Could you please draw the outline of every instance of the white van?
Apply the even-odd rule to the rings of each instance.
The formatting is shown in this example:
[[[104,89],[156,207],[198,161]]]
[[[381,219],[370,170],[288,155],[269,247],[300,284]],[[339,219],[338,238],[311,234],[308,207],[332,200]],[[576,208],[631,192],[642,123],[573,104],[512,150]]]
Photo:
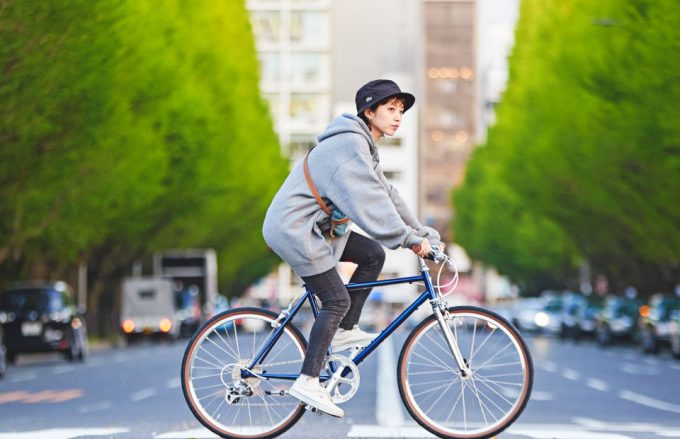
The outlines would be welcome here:
[[[174,282],[168,279],[135,277],[124,279],[122,289],[122,307],[120,321],[122,331],[129,342],[145,335],[152,335],[163,336],[173,340],[179,336],[181,323],[175,308],[175,295]]]

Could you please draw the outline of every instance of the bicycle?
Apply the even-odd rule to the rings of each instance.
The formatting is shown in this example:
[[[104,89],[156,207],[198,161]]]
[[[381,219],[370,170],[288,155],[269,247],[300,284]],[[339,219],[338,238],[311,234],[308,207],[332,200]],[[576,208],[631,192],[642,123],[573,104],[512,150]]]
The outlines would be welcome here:
[[[336,354],[329,350],[320,379],[336,404],[348,401],[357,391],[360,383],[359,364],[369,355],[422,305],[428,300],[433,312],[416,326],[408,336],[398,358],[397,375],[400,396],[408,412],[425,429],[442,438],[482,439],[497,435],[517,419],[529,400],[533,381],[533,362],[526,344],[515,327],[495,312],[472,306],[448,307],[439,285],[433,286],[426,261],[419,257],[420,275],[347,285],[348,290],[408,283],[422,283],[426,290],[399,315],[365,348],[353,347],[347,356]],[[318,315],[319,305],[312,291],[305,284],[304,289],[279,315],[266,309],[242,308],[225,311],[206,322],[194,335],[186,348],[181,367],[182,390],[192,412],[205,427],[221,437],[238,439],[269,438],[282,434],[294,425],[305,412],[306,405],[288,395],[287,390],[299,374],[307,344],[303,333],[291,322],[305,302],[309,302],[314,318]],[[445,264],[456,266],[450,258],[438,249],[428,257],[441,264],[437,282]]]

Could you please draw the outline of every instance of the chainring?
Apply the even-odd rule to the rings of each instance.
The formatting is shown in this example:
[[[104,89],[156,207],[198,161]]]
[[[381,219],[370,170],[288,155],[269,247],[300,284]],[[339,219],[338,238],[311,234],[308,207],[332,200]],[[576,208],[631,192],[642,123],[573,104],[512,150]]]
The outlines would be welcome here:
[[[325,362],[325,370],[331,378],[321,383],[328,391],[332,401],[336,404],[345,402],[352,398],[358,390],[360,382],[360,374],[357,366],[350,358],[340,355],[331,355],[326,357]],[[335,372],[331,369],[331,365],[334,368]],[[344,376],[340,375],[344,372]]]

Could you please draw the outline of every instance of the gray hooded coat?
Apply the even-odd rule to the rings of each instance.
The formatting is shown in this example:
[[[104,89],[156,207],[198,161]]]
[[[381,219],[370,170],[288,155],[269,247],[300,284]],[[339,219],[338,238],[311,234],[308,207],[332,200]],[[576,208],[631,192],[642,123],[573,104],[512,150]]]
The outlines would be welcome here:
[[[379,162],[378,150],[366,124],[355,115],[344,114],[334,119],[318,138],[319,144],[309,153],[308,162],[311,177],[319,193],[331,210],[337,207],[370,236],[387,247],[393,249],[420,244],[425,237],[438,241],[440,236],[433,229],[423,226],[411,212],[395,189],[385,177]],[[305,179],[301,161],[293,169],[275,196],[267,212],[263,226],[263,235],[266,242],[299,276],[311,276],[330,270],[339,262],[349,235],[329,237],[330,223],[328,216],[318,205]]]

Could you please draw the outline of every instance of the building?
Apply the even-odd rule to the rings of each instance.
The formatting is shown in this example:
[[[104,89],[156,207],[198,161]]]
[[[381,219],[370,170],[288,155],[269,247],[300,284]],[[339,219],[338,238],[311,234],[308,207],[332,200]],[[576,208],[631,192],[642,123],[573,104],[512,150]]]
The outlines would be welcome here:
[[[261,69],[261,91],[269,104],[279,138],[285,154],[295,159],[303,155],[315,142],[315,137],[327,124],[331,114],[331,45],[330,0],[248,0],[246,5],[250,13]]]
[[[421,213],[427,224],[439,230],[446,242],[452,242],[451,223],[453,218],[451,191],[463,181],[465,165],[475,143],[476,105],[475,32],[476,0],[423,0],[423,48],[425,69],[424,73],[424,105],[421,111],[422,121],[420,143],[420,197]]]

